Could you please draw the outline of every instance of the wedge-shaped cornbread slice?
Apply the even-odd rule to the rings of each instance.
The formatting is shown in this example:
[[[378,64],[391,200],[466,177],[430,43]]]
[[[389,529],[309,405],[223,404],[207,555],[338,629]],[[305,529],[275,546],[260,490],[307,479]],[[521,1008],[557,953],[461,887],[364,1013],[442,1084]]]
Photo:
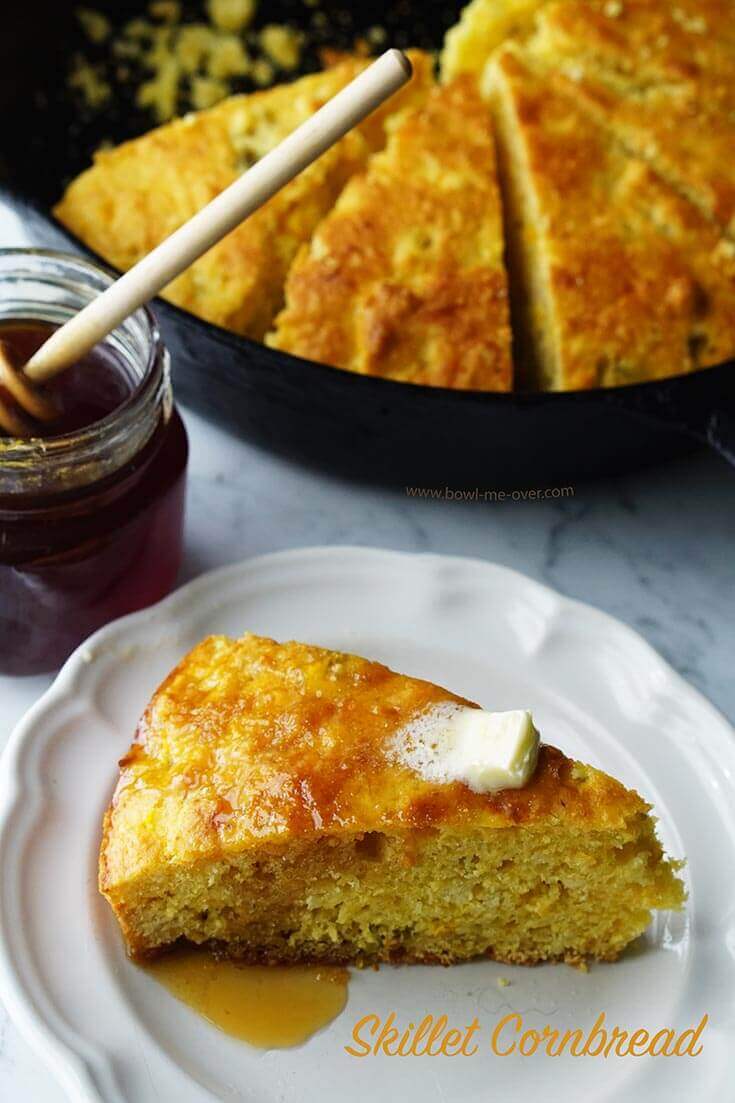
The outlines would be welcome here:
[[[581,65],[589,65],[591,72],[596,67],[611,78],[616,75],[621,84],[640,91],[656,83],[670,84],[731,76],[734,62],[735,32],[731,0],[683,0],[674,4],[663,0],[546,0],[538,9],[532,25],[539,47],[558,50],[560,59],[574,56]],[[723,94],[732,94],[732,90],[723,88]]]
[[[481,74],[492,52],[507,39],[527,34],[533,26],[536,13],[548,0],[473,0],[463,10],[459,21],[447,31],[441,57],[441,78],[446,82],[463,73]]]
[[[563,70],[575,83],[577,103],[612,130],[629,151],[647,162],[665,179],[728,232],[735,233],[735,170],[732,165],[735,141],[735,12],[729,0],[683,0],[672,4],[661,0],[563,0],[544,6],[537,16],[538,31],[529,42],[535,59],[553,71]]]
[[[544,745],[527,786],[481,794],[458,782],[429,781],[394,756],[399,732],[438,705],[464,700],[434,684],[397,674],[377,662],[298,643],[281,644],[251,635],[238,640],[214,635],[191,651],[156,692],[139,726],[136,742],[122,761],[120,780],[105,820],[100,859],[100,887],[116,914],[131,953],[143,957],[183,939],[250,961],[376,962],[385,960],[453,962],[483,954],[504,961],[613,959],[647,926],[652,908],[680,908],[684,894],[673,863],[664,858],[646,802],[611,778]]]
[[[512,379],[509,324],[500,204],[489,114],[469,77],[435,89],[423,106],[394,117],[386,150],[371,159],[367,172],[352,178],[333,210],[316,230],[310,246],[301,249],[287,278],[286,304],[267,343],[286,351],[363,374],[378,375],[408,382],[459,388],[509,390]]]
[[[368,62],[351,58],[323,72],[258,93],[231,97],[210,109],[177,120],[112,150],[98,152],[93,166],[71,184],[54,212],[61,222],[112,265],[125,271],[262,157],[359,73]],[[164,297],[203,318],[244,335],[262,339],[282,301],[284,279],[295,253],[330,208],[351,175],[364,167],[371,152],[384,144],[384,123],[390,111],[421,100],[433,81],[430,58],[419,52],[410,52],[415,75],[407,87],[284,188],[264,206],[168,286]]]
[[[629,157],[612,135],[576,106],[569,81],[534,74],[525,62],[522,49],[507,46],[492,59],[483,81],[494,110],[501,153],[517,330],[521,352],[519,359],[532,385],[555,390],[579,389],[659,378],[685,372],[723,358],[735,351],[735,292],[733,252],[716,228],[639,160]]]

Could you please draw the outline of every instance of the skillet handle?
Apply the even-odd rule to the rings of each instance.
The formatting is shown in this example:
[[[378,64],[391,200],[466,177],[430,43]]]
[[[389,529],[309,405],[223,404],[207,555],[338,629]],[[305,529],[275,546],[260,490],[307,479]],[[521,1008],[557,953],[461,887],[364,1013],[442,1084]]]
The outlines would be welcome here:
[[[629,410],[661,426],[675,430],[709,446],[729,464],[735,468],[735,361],[698,372],[636,387],[619,389],[613,392],[617,401]]]

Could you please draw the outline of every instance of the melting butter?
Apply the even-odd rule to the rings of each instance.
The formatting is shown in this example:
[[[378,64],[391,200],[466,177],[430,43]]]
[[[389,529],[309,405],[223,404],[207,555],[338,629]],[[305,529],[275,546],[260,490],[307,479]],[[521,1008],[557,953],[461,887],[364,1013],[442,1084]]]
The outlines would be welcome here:
[[[539,735],[528,710],[492,712],[466,706],[450,701],[439,703],[420,713],[393,736],[390,751],[393,757],[428,781],[435,783],[462,782],[477,793],[525,787],[535,771],[538,755]]]

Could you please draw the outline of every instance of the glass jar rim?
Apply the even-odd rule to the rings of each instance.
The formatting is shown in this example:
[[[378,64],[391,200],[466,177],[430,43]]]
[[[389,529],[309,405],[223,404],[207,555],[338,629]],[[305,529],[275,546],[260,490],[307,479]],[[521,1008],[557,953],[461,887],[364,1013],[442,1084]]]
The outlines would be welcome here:
[[[0,438],[0,470],[15,472],[21,478],[42,465],[48,470],[72,463],[84,467],[101,448],[114,449],[116,442],[123,442],[132,433],[144,410],[157,404],[157,400],[169,386],[167,357],[155,316],[147,306],[139,308],[116,328],[111,336],[124,334],[126,325],[137,325],[143,345],[142,371],[128,395],[118,407],[99,420],[79,430],[52,437],[14,438]],[[100,291],[114,282],[118,274],[108,268],[72,254],[55,250],[22,248],[0,248],[0,305],[2,301],[2,286],[5,279],[35,279],[64,288],[64,275],[87,277],[86,287],[79,283],[69,284],[80,295],[93,290],[96,282]],[[18,260],[18,267],[3,273],[3,262]],[[58,267],[58,272],[48,271],[44,280],[43,261]],[[26,270],[21,266],[24,259],[30,263]]]

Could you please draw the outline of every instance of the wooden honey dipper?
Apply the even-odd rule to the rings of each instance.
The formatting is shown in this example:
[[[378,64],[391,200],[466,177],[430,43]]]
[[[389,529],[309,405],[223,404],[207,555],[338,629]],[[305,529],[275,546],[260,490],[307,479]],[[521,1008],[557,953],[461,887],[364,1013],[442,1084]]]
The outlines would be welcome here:
[[[7,398],[0,392],[0,428],[13,438],[34,436],[34,422],[51,422],[59,413],[54,403],[37,387],[72,366],[132,313],[160,292],[167,284],[226,235],[407,82],[413,72],[407,56],[393,48],[382,55],[263,158],[56,331],[44,342],[23,367],[11,363],[7,346],[0,340],[0,386],[7,394]]]

